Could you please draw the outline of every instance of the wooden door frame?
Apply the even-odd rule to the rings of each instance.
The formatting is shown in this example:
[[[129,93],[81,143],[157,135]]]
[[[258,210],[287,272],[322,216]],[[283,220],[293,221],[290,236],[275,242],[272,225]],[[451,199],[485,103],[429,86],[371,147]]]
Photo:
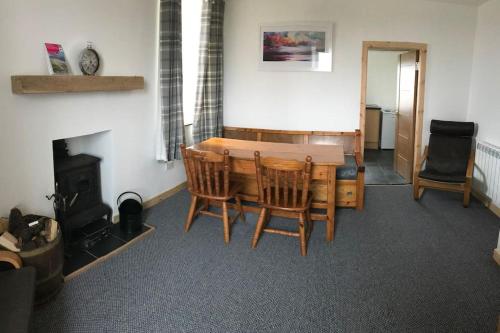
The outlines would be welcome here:
[[[372,41],[363,41],[362,46],[361,79],[360,117],[361,147],[362,156],[364,161],[365,116],[366,110],[367,76],[368,68],[368,50],[389,51],[419,51],[419,61],[420,65],[418,78],[415,123],[413,170],[417,170],[421,153],[424,106],[425,90],[426,65],[427,61],[427,44],[422,43],[404,42]]]

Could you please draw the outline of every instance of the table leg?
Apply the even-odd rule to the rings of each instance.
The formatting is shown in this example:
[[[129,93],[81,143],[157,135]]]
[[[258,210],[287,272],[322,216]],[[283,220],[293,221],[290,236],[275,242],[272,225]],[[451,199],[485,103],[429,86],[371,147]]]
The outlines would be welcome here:
[[[327,185],[327,214],[326,237],[327,241],[332,241],[334,237],[334,231],[335,223],[334,219],[335,213],[335,202],[336,180],[336,166],[328,166]]]

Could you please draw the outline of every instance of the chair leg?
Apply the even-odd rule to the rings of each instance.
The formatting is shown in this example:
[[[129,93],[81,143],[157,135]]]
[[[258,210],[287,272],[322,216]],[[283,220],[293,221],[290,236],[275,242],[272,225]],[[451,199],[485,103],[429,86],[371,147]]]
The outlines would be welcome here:
[[[245,216],[241,202],[241,200],[239,196],[236,196],[235,198],[239,212],[239,216],[242,221],[242,222],[246,222],[246,220]]]
[[[310,211],[308,210],[307,209],[306,214],[307,227],[306,234],[306,241],[308,241],[312,232],[313,228],[313,222],[311,218]]]
[[[209,209],[209,199],[205,198],[204,200],[203,198],[203,210],[208,211]]]
[[[259,213],[259,218],[257,223],[255,232],[253,237],[251,246],[252,248],[256,248],[256,246],[262,232],[263,227],[265,222],[266,222],[266,213],[267,209],[266,208],[262,208],[260,214]]]
[[[223,215],[224,235],[224,241],[227,245],[229,243],[230,239],[230,232],[229,228],[230,228],[229,222],[228,211],[227,203],[225,200],[222,204]]]
[[[270,209],[266,210],[265,220],[266,226],[267,224],[270,220],[271,219],[272,211],[273,210]]]
[[[413,192],[414,200],[418,200],[420,199],[419,190],[419,183],[418,178],[415,177],[415,180],[413,186]]]
[[[417,183],[413,185],[414,199],[418,201],[419,200],[420,200],[424,192],[425,188],[420,185],[417,179]]]
[[[301,256],[305,256],[307,253],[306,235],[305,228],[305,215],[304,213],[300,213],[299,220],[299,224],[300,244],[300,250]]]
[[[194,195],[192,195],[191,198],[191,203],[187,219],[185,225],[185,232],[188,232],[193,221],[193,219],[196,209],[198,197]]]
[[[468,185],[467,182],[464,191],[463,203],[463,207],[467,208],[469,206],[470,200],[471,187],[469,183]]]

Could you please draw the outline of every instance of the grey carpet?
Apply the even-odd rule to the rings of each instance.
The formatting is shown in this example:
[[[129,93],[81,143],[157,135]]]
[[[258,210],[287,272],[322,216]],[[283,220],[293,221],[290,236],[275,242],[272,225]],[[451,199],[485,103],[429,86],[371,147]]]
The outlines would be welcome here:
[[[317,223],[310,241],[307,257],[300,257],[297,239],[265,234],[254,251],[249,247],[257,216],[248,213],[249,224],[238,223],[234,226],[230,245],[224,245],[221,222],[208,217],[198,218],[189,233],[183,233],[183,226],[190,197],[183,191],[147,212],[147,221],[158,229],[149,237],[116,256],[70,281],[55,300],[34,313],[33,332],[475,332],[495,332],[496,317],[500,314],[500,268],[492,261],[492,251],[497,242],[500,220],[475,200],[468,209],[462,209],[460,195],[451,193],[427,191],[420,203],[412,200],[410,186],[367,187],[365,211],[341,209],[337,212],[336,236],[333,243],[327,244],[324,239],[325,223]],[[281,224],[286,221],[273,219],[274,223]]]

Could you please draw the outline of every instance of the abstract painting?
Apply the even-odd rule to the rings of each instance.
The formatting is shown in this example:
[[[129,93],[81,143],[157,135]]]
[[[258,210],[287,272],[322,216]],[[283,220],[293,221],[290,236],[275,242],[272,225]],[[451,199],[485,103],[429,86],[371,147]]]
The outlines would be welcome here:
[[[332,53],[331,49],[332,41],[332,24],[320,24],[305,24],[271,25],[261,26],[260,33],[260,41],[259,68],[263,70],[320,71],[331,71]]]
[[[263,61],[307,61],[312,62],[319,52],[325,52],[325,32],[309,31],[281,31],[279,32],[264,32],[263,41]]]

